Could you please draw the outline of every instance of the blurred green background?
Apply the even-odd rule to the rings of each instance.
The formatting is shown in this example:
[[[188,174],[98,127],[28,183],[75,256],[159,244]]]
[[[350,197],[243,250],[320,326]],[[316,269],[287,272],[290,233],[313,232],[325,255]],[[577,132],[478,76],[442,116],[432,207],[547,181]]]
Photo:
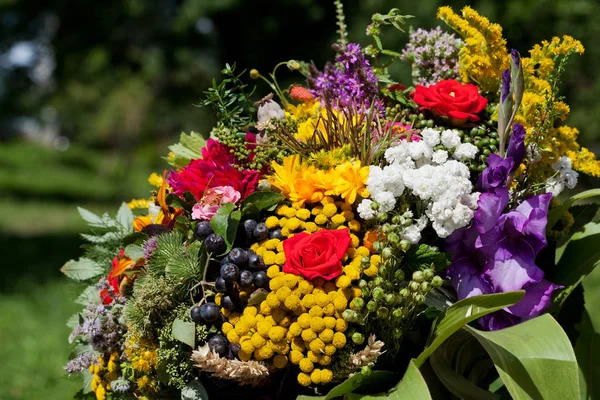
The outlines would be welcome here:
[[[149,190],[146,180],[151,171],[161,171],[165,166],[161,158],[182,131],[208,133],[214,121],[210,111],[196,106],[203,92],[225,63],[237,62],[238,70],[255,68],[268,73],[277,62],[290,59],[313,61],[320,67],[334,55],[329,46],[336,39],[335,8],[329,1],[305,0],[180,0],[145,1],[141,0],[69,1],[0,0],[0,247],[2,251],[0,301],[0,399],[68,399],[80,388],[80,379],[67,380],[61,368],[68,356],[66,319],[78,308],[71,302],[81,288],[60,275],[59,268],[67,259],[79,257],[81,241],[77,234],[85,228],[76,211],[76,204],[97,212],[115,211],[121,201],[146,196]],[[580,142],[600,154],[600,72],[600,26],[595,19],[600,13],[600,4],[593,0],[546,0],[422,1],[346,0],[345,6],[351,41],[368,44],[364,31],[372,13],[398,7],[404,13],[414,15],[409,24],[431,29],[440,23],[435,18],[436,7],[446,4],[458,9],[468,4],[502,25],[509,45],[525,55],[532,45],[557,34],[569,34],[581,40],[586,48],[585,55],[572,59],[563,83],[563,92],[572,109],[569,123],[581,129]],[[407,36],[392,30],[384,38],[385,47],[400,51]],[[396,79],[409,83],[410,73],[407,68],[396,68]],[[286,70],[279,76],[285,83],[301,79]],[[598,180],[583,179],[583,187],[598,186]],[[600,279],[590,277],[585,286],[594,289]],[[268,92],[266,87],[258,86],[257,100]]]

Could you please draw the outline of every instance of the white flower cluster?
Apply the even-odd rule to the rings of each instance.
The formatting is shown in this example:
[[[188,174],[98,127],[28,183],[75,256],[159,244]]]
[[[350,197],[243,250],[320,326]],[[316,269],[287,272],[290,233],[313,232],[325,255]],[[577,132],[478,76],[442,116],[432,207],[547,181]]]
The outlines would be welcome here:
[[[388,212],[394,209],[399,197],[408,192],[422,200],[426,205],[425,215],[415,220],[413,224],[405,227],[400,236],[414,244],[420,240],[420,234],[429,219],[439,237],[445,238],[455,230],[467,226],[473,216],[480,193],[471,193],[472,189],[468,167],[460,161],[474,158],[477,153],[477,147],[468,143],[462,143],[457,130],[446,130],[441,133],[433,129],[426,129],[421,132],[423,140],[408,142],[403,140],[397,146],[389,148],[384,155],[389,165],[383,167],[371,166],[367,186],[371,198],[362,201],[358,208],[359,215],[364,219],[372,219],[380,212]],[[434,150],[440,144],[449,150]],[[378,207],[373,206],[373,202],[378,203]],[[450,152],[453,159],[449,159]]]
[[[571,159],[563,155],[552,167],[557,173],[546,181],[546,192],[551,192],[555,196],[559,195],[564,190],[565,186],[570,189],[573,189],[577,184],[578,173],[572,169]]]

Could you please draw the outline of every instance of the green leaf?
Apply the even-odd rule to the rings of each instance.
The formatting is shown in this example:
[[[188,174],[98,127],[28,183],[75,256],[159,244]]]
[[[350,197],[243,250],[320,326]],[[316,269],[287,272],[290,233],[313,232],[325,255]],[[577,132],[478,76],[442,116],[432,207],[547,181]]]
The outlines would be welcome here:
[[[144,256],[143,248],[141,246],[134,244],[129,244],[129,245],[125,247],[124,251],[125,255],[135,261],[136,260]]]
[[[103,268],[94,261],[90,259],[84,258],[80,258],[78,261],[71,260],[64,264],[64,265],[60,270],[68,277],[75,280],[82,281],[98,276],[104,272]]]
[[[125,228],[128,232],[133,230],[133,222],[134,218],[133,214],[131,210],[126,203],[122,203],[117,213],[116,218],[117,222]]]
[[[264,289],[260,288],[256,290],[250,295],[250,296],[248,300],[248,306],[257,306],[265,300],[269,292]]]
[[[573,234],[565,243],[556,250],[556,275],[552,278],[555,283],[565,286],[573,285],[578,283],[597,266],[600,264],[600,233],[600,223],[591,222],[584,226],[584,230]]]
[[[590,400],[600,398],[600,368],[597,367],[600,365],[600,333],[595,331],[588,311],[584,309],[581,324],[576,327],[579,332],[579,336],[575,345],[575,352],[579,366],[581,399],[584,400]]]
[[[374,371],[367,375],[359,372],[345,380],[345,381],[330,390],[328,394],[324,396],[298,396],[297,400],[328,400],[348,394],[363,386],[376,384],[379,382],[384,382],[390,379],[394,374],[388,371]]]
[[[257,217],[259,216],[260,211],[267,209],[272,206],[278,204],[286,198],[282,194],[273,192],[254,192],[242,201],[240,209],[241,209],[242,215],[246,216]]]
[[[82,218],[89,226],[94,227],[105,227],[105,224],[102,218],[91,212],[83,208],[79,207],[77,207],[79,213]]]
[[[98,289],[95,284],[94,284],[85,288],[84,290],[78,297],[75,301],[75,303],[86,306],[93,303],[100,303],[100,298]]]
[[[406,371],[404,376],[400,382],[386,394],[370,395],[349,394],[348,400],[410,400],[430,400],[432,399],[426,382],[413,360],[411,360]]]
[[[82,371],[83,382],[83,386],[82,390],[83,394],[87,394],[92,392],[91,383],[93,379],[93,374],[92,374],[86,369]]]
[[[165,200],[168,205],[171,205],[176,207],[180,207],[189,212],[191,212],[193,207],[197,202],[193,194],[188,191],[183,194],[183,198],[179,196],[174,193],[170,193],[166,196]]]
[[[169,146],[169,150],[173,153],[174,157],[170,157],[164,158],[173,166],[181,167],[188,165],[192,159],[202,159],[202,148],[206,145],[206,140],[199,134],[193,131],[188,135],[182,132],[180,136],[180,142],[176,144]]]
[[[208,400],[209,398],[208,394],[202,383],[199,380],[195,379],[186,384],[186,385],[181,391],[181,400]]]
[[[431,354],[448,338],[466,324],[488,314],[510,306],[518,302],[524,296],[524,291],[519,291],[515,292],[510,292],[475,296],[458,301],[447,309],[443,317],[435,327],[430,345],[423,351],[415,361],[415,363],[419,368]]]
[[[513,399],[539,399],[552,400],[579,399],[578,367],[574,351],[565,333],[557,322],[548,313],[541,316],[512,327],[496,331],[484,332],[471,327],[466,327],[477,339],[486,350],[494,362],[496,368]]]
[[[547,230],[551,229],[558,221],[562,216],[574,203],[578,201],[595,197],[600,195],[600,189],[591,189],[577,194],[568,199],[564,203],[557,207],[549,211],[548,216]]]
[[[225,240],[227,248],[224,254],[228,252],[231,248],[235,239],[237,231],[237,228],[241,218],[241,212],[238,210],[234,211],[236,206],[232,203],[225,203],[210,220],[214,232],[222,236]]]
[[[79,324],[79,313],[75,313],[69,318],[66,324],[66,326],[72,329],[72,330],[76,328]]]
[[[461,399],[484,400],[493,400],[500,397],[478,386],[480,379],[467,379],[464,375],[468,370],[483,374],[472,378],[482,377],[483,378],[489,373],[489,369],[493,369],[493,364],[489,358],[481,360],[482,356],[485,356],[485,351],[479,346],[473,346],[473,342],[477,343],[474,338],[464,330],[460,330],[442,344],[430,357],[430,365],[439,379],[451,393]],[[486,361],[490,365],[482,369],[481,361]]]
[[[438,271],[448,266],[449,262],[448,258],[445,253],[440,252],[438,248],[434,246],[430,246],[425,244],[422,244],[415,248],[411,248],[406,255],[403,261],[411,271],[415,271],[424,268],[428,268],[433,265]]]
[[[178,318],[173,321],[172,330],[174,338],[188,345],[193,348],[195,347],[195,324],[192,322],[188,322]]]

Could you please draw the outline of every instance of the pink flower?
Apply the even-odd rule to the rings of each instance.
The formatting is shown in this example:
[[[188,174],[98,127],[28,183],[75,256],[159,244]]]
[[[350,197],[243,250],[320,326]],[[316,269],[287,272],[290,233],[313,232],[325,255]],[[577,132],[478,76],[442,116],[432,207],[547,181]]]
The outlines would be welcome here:
[[[212,216],[216,214],[220,207],[225,203],[235,203],[239,201],[242,195],[236,190],[230,186],[217,186],[206,190],[199,202],[193,206],[192,214],[192,218],[198,220],[210,220]]]

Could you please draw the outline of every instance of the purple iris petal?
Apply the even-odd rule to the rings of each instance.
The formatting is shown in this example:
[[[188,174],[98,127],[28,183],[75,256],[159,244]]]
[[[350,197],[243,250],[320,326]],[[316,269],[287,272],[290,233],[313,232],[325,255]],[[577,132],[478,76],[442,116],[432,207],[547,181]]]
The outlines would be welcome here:
[[[496,188],[504,186],[509,175],[514,165],[512,158],[503,158],[494,153],[488,156],[487,163],[488,167],[481,174],[477,183],[477,186],[480,191],[487,192],[493,191]]]
[[[508,69],[503,72],[502,76],[501,97],[501,103],[504,103],[510,92],[510,88],[511,80],[510,69],[509,71]]]
[[[470,259],[463,259],[461,260],[455,260],[452,264],[448,272],[451,278],[451,282],[456,290],[459,299],[461,299],[483,294],[494,293],[491,285],[485,278],[477,266],[472,263]]]
[[[520,165],[524,158],[526,153],[526,150],[524,142],[526,131],[524,127],[520,124],[514,123],[512,129],[512,133],[509,140],[506,156],[512,158],[514,163],[513,170],[517,168]]]
[[[512,63],[518,68],[520,67],[521,61],[520,55],[518,51],[514,49],[511,50],[511,55]]]

